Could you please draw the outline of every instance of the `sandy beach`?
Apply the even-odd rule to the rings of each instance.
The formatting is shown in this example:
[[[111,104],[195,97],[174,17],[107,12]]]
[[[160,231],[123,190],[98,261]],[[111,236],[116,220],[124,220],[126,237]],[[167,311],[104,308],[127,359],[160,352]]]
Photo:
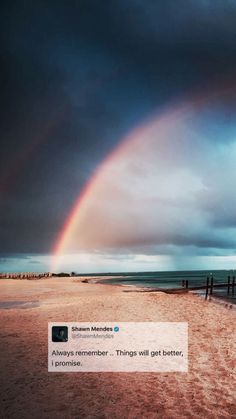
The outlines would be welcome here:
[[[163,293],[129,292],[133,288],[100,284],[82,283],[82,278],[50,278],[41,280],[0,280],[1,346],[1,404],[0,417],[5,418],[166,418],[236,418],[235,391],[236,386],[235,373],[235,361],[236,311],[202,299],[195,295],[168,295]],[[49,322],[82,321],[187,321],[189,325],[189,373],[47,373],[47,326]]]

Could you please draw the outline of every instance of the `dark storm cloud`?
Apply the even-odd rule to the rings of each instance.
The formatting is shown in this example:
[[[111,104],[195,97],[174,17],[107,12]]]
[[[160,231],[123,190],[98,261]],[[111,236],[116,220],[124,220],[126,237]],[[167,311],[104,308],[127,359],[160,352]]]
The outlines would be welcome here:
[[[236,7],[233,1],[189,1],[186,6],[186,1],[84,1],[45,1],[3,2],[1,16],[1,92],[0,101],[1,109],[0,216],[1,252],[46,252],[50,250],[74,202],[86,181],[90,178],[97,166],[116,145],[122,137],[154,110],[190,92],[205,88],[212,81],[219,85],[236,70]],[[215,215],[215,223],[224,222]],[[234,217],[229,213],[228,222]]]

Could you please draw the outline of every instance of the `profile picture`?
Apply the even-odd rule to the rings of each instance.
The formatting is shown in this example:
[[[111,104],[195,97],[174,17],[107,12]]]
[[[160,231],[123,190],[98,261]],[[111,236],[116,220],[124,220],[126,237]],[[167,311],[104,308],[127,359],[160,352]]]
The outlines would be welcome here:
[[[52,341],[55,342],[67,342],[68,340],[68,327],[66,326],[53,326],[52,329]]]

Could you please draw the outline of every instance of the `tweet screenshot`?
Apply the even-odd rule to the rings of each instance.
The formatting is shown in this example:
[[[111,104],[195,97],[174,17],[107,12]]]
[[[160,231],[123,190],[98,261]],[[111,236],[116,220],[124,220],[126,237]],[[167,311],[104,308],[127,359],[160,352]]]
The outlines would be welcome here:
[[[184,322],[140,322],[122,322],[114,323],[110,322],[94,323],[70,323],[65,324],[53,323],[49,323],[48,328],[48,372],[112,372],[133,372],[137,371],[142,372],[188,372],[188,324]]]
[[[236,0],[0,0],[0,7],[0,278],[0,419],[236,419],[236,51]]]

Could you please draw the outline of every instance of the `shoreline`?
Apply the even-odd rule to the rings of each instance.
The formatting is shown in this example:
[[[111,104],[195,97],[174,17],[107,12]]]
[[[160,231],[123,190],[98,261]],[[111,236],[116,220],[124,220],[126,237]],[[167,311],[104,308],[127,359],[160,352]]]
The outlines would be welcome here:
[[[82,275],[77,277],[75,276],[67,277],[50,277],[55,281],[56,278],[59,280],[67,280],[72,279],[72,281],[76,283],[94,284],[98,284],[115,287],[127,288],[126,292],[147,293],[157,293],[176,294],[180,295],[185,294],[194,294],[206,301],[211,302],[217,304],[224,305],[226,308],[236,310],[236,303],[229,298],[215,295],[208,295],[207,300],[205,300],[205,294],[197,290],[186,289],[184,288],[169,289],[149,287],[144,287],[136,285],[128,284],[113,284],[106,281],[115,278],[111,275],[105,275],[100,277],[96,275],[95,277],[84,275],[83,277]],[[21,281],[25,280],[30,281],[39,281],[47,279],[46,277],[34,278],[36,277],[28,278],[10,278],[2,277],[0,280],[8,280]],[[121,275],[116,278],[123,278],[127,276]]]
[[[161,293],[159,292],[170,294],[186,294],[191,293],[205,300],[205,295],[202,293],[195,290],[180,289],[172,290],[165,289],[159,288],[143,287],[136,285],[118,284],[106,283],[107,278],[103,278],[102,280],[93,281],[95,280],[86,279],[86,281],[82,281],[82,282],[87,283],[94,283],[103,285],[107,285],[125,287],[123,288],[128,287],[134,290],[128,292],[136,292],[147,293],[154,292]],[[206,301],[215,303],[216,304],[224,305],[226,308],[236,310],[236,302],[230,301],[230,296],[229,299],[228,299],[224,297],[214,295],[212,296],[208,295],[208,297]]]

